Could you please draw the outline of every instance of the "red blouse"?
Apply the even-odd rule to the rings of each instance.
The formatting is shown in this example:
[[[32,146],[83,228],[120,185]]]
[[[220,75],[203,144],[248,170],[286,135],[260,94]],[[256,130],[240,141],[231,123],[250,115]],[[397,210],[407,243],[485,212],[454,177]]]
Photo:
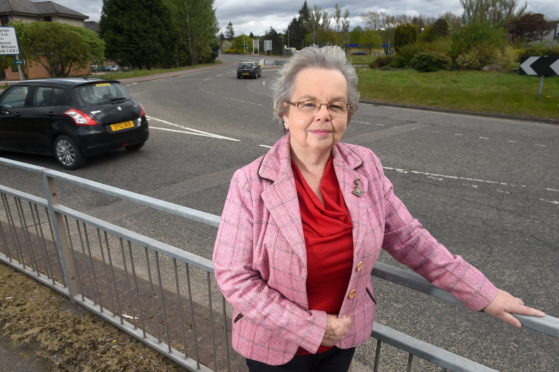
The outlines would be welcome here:
[[[325,311],[329,314],[338,314],[345,296],[352,270],[353,258],[352,222],[334,171],[332,156],[328,161],[321,181],[320,188],[324,201],[324,205],[307,183],[296,165],[292,160],[292,165],[299,202],[307,254],[307,279],[306,286],[308,298],[309,309]],[[297,354],[310,354],[305,349],[299,348]],[[322,352],[327,350],[331,347],[320,346],[317,352]]]

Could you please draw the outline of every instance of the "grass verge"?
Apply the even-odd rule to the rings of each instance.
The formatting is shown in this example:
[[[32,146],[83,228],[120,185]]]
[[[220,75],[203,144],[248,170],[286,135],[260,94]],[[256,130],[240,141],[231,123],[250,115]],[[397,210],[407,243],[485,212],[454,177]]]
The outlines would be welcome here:
[[[440,71],[428,73],[421,73],[414,70],[374,70],[367,68],[358,69],[361,98],[430,107],[530,117],[545,119],[559,119],[559,77],[544,78],[542,98],[537,97],[539,78],[511,73],[497,73],[473,71]]]
[[[221,63],[221,61],[216,61],[215,63],[201,64],[177,68],[165,69],[135,69],[128,71],[111,72],[97,75],[94,76],[96,77],[104,79],[110,79],[117,80],[129,78],[152,75],[187,70],[203,67],[216,65]]]
[[[73,304],[65,297],[38,283],[4,264],[0,264],[0,328],[0,333],[8,336],[18,344],[31,345],[33,350],[41,357],[51,361],[55,371],[183,371],[183,368],[86,311],[77,305]]]

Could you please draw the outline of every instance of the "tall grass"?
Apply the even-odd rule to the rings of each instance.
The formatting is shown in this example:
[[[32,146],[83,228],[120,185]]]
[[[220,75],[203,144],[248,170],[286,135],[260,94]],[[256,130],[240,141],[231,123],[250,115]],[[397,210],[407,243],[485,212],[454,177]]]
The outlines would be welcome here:
[[[362,98],[423,106],[500,114],[515,115],[548,119],[559,119],[559,76],[544,78],[542,97],[538,98],[539,77],[523,76],[513,73],[497,73],[473,71],[442,71],[427,73],[421,73],[414,70],[373,70],[368,68],[358,69],[359,80],[359,88]]]

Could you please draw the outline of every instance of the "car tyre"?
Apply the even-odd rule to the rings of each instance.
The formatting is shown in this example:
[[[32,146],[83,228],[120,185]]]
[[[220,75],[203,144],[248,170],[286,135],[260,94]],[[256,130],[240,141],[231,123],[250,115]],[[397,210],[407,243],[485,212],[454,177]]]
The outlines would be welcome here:
[[[60,135],[54,140],[53,147],[54,154],[57,161],[63,168],[71,170],[77,169],[85,163],[86,159],[77,145],[75,141],[71,138],[65,135]]]
[[[239,75],[237,75],[237,79],[241,79],[241,76]]]
[[[144,146],[145,142],[140,142],[142,143],[134,144],[136,145],[125,146],[125,149],[128,151],[136,151],[140,149]]]

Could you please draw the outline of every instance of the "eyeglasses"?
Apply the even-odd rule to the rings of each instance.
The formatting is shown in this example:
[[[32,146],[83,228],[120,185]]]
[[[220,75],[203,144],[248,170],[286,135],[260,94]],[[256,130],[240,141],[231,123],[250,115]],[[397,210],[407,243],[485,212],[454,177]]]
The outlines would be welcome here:
[[[317,101],[311,100],[302,100],[304,101],[294,102],[287,101],[287,103],[291,105],[296,107],[300,112],[309,114],[314,113],[318,113],[324,104],[328,110],[332,115],[339,115],[347,113],[351,109],[351,105],[344,102],[338,102],[322,103]]]

